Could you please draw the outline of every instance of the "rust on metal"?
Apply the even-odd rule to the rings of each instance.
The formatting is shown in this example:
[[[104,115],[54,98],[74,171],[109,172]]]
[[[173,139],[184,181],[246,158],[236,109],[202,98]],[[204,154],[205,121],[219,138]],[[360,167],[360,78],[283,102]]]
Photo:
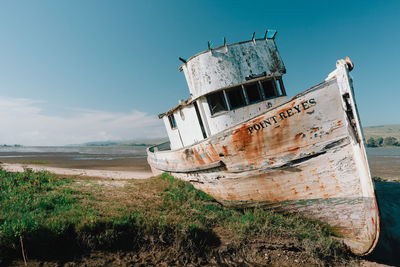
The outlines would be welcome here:
[[[263,206],[289,212],[299,213],[306,217],[326,223],[338,233],[351,250],[356,254],[363,255],[370,253],[375,246],[379,236],[379,213],[364,146],[364,140],[358,138],[363,136],[357,112],[351,83],[348,72],[354,66],[348,58],[337,62],[336,70],[323,82],[290,99],[279,97],[272,107],[262,108],[266,101],[260,102],[236,109],[228,110],[216,115],[211,115],[207,105],[200,106],[200,117],[210,132],[225,124],[224,129],[200,139],[195,139],[188,145],[181,145],[172,149],[165,144],[148,148],[148,161],[155,174],[166,171],[179,178],[190,182],[225,205],[246,207]],[[216,70],[225,63],[218,62],[223,52],[227,58],[236,56],[220,49],[210,48],[211,54],[206,51],[191,58],[183,65],[189,86],[198,95],[194,97],[201,104],[202,99],[207,103],[209,91],[219,91],[221,86],[245,83],[245,69],[239,76],[231,77],[222,69],[220,75],[227,81],[216,81],[218,72],[206,82],[211,82],[206,89],[198,87],[208,79],[195,74],[188,78],[187,65],[191,64],[190,71],[203,71],[203,75],[209,74],[204,65]],[[255,67],[259,72],[264,69],[267,73],[283,71],[283,65],[272,40],[262,44],[257,38],[248,42],[226,45],[227,49],[233,51],[242,49],[246,53],[253,53],[250,45],[257,45],[254,51],[261,54],[263,45],[273,49],[264,59],[277,62],[264,63]],[[197,127],[195,121],[178,121],[177,129],[170,130],[166,124],[171,142],[176,138],[176,130],[184,139],[192,134],[184,127]],[[260,112],[247,117],[244,111],[257,110],[253,107],[259,107]],[[175,108],[179,109],[190,109],[190,102]],[[203,55],[206,62],[195,61]],[[251,56],[245,55],[243,60],[252,60]],[[234,62],[234,58],[229,58],[228,62]],[[196,83],[192,79],[200,79]],[[240,66],[242,59],[237,61]]]

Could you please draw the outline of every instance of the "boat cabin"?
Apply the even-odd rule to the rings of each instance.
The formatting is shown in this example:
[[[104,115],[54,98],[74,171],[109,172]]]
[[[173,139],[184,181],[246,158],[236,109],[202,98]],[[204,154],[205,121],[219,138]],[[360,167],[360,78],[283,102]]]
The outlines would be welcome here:
[[[183,63],[179,69],[185,74],[191,97],[168,111],[158,116],[164,121],[170,142],[170,149],[174,150],[191,145],[211,136],[219,133],[237,124],[248,120],[278,105],[286,100],[286,94],[282,78],[286,71],[285,67],[276,47],[275,41],[276,31],[268,30],[263,39],[255,39],[253,34],[252,40],[231,44],[225,44],[219,47],[206,50],[193,56],[187,60],[181,59]]]

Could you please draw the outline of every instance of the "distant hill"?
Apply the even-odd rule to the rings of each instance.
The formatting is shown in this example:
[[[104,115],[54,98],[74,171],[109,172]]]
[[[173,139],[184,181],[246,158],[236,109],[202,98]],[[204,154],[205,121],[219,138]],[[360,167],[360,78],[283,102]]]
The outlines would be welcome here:
[[[389,137],[394,137],[398,140],[400,140],[400,124],[393,124],[395,125],[390,125],[372,126],[364,127],[363,130],[364,128],[365,139],[368,140],[368,138],[373,137],[373,138],[380,137],[384,137],[382,138]]]
[[[97,141],[89,142],[81,144],[76,144],[72,146],[149,146],[166,142],[168,139],[166,136],[165,138],[161,138],[143,139],[128,140],[122,141]]]

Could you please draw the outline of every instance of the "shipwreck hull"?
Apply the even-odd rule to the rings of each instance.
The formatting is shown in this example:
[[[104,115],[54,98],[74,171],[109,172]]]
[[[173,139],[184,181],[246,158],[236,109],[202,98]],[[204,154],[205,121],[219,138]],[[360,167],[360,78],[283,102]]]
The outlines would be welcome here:
[[[368,254],[375,247],[379,234],[379,214],[364,146],[362,133],[347,71],[343,65],[337,75],[325,82],[256,117],[208,138],[194,145],[171,151],[159,146],[148,148],[148,161],[155,174],[166,171],[178,178],[188,181],[226,205],[251,207],[260,206],[272,207],[287,212],[296,212],[305,217],[325,223],[339,235],[353,252],[360,255]]]

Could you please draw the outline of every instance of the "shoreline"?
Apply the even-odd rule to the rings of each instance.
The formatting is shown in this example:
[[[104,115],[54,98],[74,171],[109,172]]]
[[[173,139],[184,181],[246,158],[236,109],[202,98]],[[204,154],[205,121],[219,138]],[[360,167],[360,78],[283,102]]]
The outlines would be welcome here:
[[[368,158],[372,176],[374,177],[378,177],[382,178],[386,180],[395,181],[400,181],[400,158],[392,157],[387,157],[369,156]]]
[[[23,172],[27,169],[31,169],[34,171],[48,171],[57,175],[61,175],[90,177],[94,177],[110,179],[146,179],[151,177],[154,175],[150,172],[128,171],[96,170],[98,169],[83,169],[65,168],[44,166],[31,164],[25,164],[11,163],[13,164],[5,163],[1,163],[0,166],[5,170],[9,172]]]
[[[94,153],[82,153],[79,151],[57,151],[53,152],[47,151],[45,152],[0,152],[0,166],[4,169],[10,172],[22,172],[27,169],[31,169],[35,171],[41,171],[45,170],[58,175],[70,176],[93,177],[108,179],[145,179],[153,176],[150,166],[148,165],[146,155],[141,151],[134,151],[134,153],[126,153],[129,151],[119,151],[113,154],[106,154],[102,151],[94,151]]]
[[[22,171],[27,168],[38,170],[47,170],[56,174],[65,175],[72,175],[91,176],[107,178],[126,179],[137,178],[141,179],[151,177],[152,173],[146,157],[144,148],[142,151],[119,151],[107,154],[111,150],[99,151],[89,151],[84,153],[77,151],[48,151],[42,152],[20,151],[0,151],[0,165],[7,166],[7,170],[11,171],[15,170]],[[397,152],[392,154],[376,153],[380,150],[373,150],[369,149],[368,158],[372,177],[379,177],[385,180],[394,181],[400,181],[400,157]]]

